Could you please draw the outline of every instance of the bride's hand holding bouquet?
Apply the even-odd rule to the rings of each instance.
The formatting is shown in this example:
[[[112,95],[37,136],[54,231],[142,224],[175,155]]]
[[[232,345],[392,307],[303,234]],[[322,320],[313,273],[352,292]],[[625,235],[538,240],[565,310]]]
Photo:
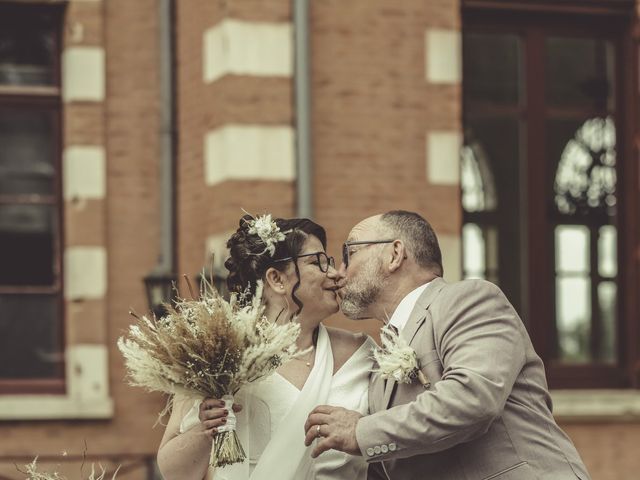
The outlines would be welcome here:
[[[206,434],[212,438],[218,433],[218,429],[225,426],[228,421],[230,413],[239,413],[242,409],[242,405],[233,403],[231,411],[228,409],[224,399],[206,398],[200,402],[198,409],[198,418],[203,427]]]

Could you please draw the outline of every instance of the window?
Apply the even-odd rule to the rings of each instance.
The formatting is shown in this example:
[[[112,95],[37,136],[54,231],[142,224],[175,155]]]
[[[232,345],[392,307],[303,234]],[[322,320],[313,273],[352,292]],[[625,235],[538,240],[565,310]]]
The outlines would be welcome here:
[[[628,137],[630,92],[629,83],[635,72],[629,61],[629,26],[625,16],[606,16],[532,12],[502,11],[466,8],[463,15],[464,113],[464,145],[462,153],[463,255],[464,276],[484,278],[499,284],[526,322],[537,350],[544,360],[552,388],[620,388],[634,385],[634,347],[625,340],[636,330],[637,308],[624,292],[636,288],[634,266],[624,259],[632,258],[635,219],[626,208],[637,194],[637,187],[621,180],[632,164]]]
[[[62,270],[61,253],[62,219],[60,149],[61,130],[60,59],[61,16],[58,8],[49,6],[0,3],[0,393],[64,392]]]

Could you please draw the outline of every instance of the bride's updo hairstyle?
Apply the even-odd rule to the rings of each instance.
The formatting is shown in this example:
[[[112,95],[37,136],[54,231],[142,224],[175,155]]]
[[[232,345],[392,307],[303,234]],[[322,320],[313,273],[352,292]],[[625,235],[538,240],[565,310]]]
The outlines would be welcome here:
[[[273,219],[281,232],[285,234],[285,239],[276,243],[274,255],[271,256],[264,241],[255,233],[249,233],[250,223],[253,219],[250,215],[244,215],[239,222],[239,227],[226,243],[231,256],[225,261],[225,266],[229,272],[227,279],[227,286],[230,292],[240,293],[248,291],[253,295],[256,289],[257,281],[264,280],[264,276],[267,270],[272,267],[280,271],[285,271],[291,261],[278,261],[287,258],[291,258],[297,275],[297,282],[292,289],[292,297],[299,309],[298,313],[302,310],[303,306],[301,301],[296,297],[296,292],[300,285],[300,275],[297,258],[310,234],[317,237],[326,250],[326,232],[321,226],[308,219],[285,219],[279,218]]]

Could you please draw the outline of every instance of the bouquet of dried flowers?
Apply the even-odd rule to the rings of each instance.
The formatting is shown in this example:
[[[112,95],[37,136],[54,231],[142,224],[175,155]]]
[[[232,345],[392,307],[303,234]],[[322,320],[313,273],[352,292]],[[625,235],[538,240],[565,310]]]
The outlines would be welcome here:
[[[417,379],[426,389],[430,385],[420,366],[415,350],[394,330],[388,326],[384,326],[381,330],[380,335],[382,346],[375,349],[373,355],[379,367],[373,371],[380,374],[383,379],[392,379],[399,383],[411,383]]]
[[[235,418],[232,413],[233,395],[244,385],[264,378],[299,353],[296,343],[301,328],[297,322],[277,323],[268,321],[263,314],[262,286],[259,282],[254,296],[246,292],[241,295],[232,294],[229,301],[225,300],[204,277],[199,299],[177,299],[175,306],[166,306],[168,314],[160,319],[136,316],[137,322],[129,328],[128,335],[117,342],[124,357],[131,385],[173,395],[178,394],[194,397],[210,397],[223,399],[229,411],[226,425],[218,429],[212,445],[210,464],[218,467],[244,461],[245,454],[235,431]],[[169,402],[163,414],[171,407]]]

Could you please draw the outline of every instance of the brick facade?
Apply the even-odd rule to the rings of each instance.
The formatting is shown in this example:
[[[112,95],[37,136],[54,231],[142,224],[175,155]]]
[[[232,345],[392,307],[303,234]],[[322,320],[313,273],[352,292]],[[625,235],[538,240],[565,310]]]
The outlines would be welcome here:
[[[16,421],[0,423],[0,475],[16,478],[14,465],[37,455],[55,456],[66,450],[73,462],[60,457],[60,470],[75,478],[86,440],[89,458],[110,458],[127,466],[139,456],[154,456],[163,427],[151,428],[164,400],[125,385],[122,359],[114,343],[129,323],[128,307],[145,310],[146,301],[142,279],[154,267],[159,249],[159,198],[158,169],[160,128],[157,0],[71,1],[66,12],[65,45],[100,47],[106,52],[106,94],[103,102],[75,101],[64,106],[64,145],[102,145],[106,153],[106,194],[104,199],[69,199],[65,207],[65,239],[68,246],[104,245],[107,255],[107,292],[105,298],[70,300],[66,307],[68,343],[106,345],[108,349],[109,396],[115,401],[113,418],[101,420]],[[459,277],[461,211],[459,185],[433,173],[428,156],[435,135],[458,137],[461,131],[461,87],[453,64],[441,75],[430,70],[430,32],[441,32],[454,43],[461,29],[459,0],[406,0],[401,3],[382,0],[325,0],[312,2],[310,31],[312,56],[313,199],[316,220],[328,229],[330,253],[339,258],[339,247],[353,225],[365,216],[400,207],[422,213],[441,236],[447,278]],[[280,0],[219,1],[194,0],[176,2],[176,106],[177,150],[176,187],[178,273],[195,277],[231,230],[235,229],[242,210],[290,217],[296,212],[295,182],[284,179],[235,178],[209,185],[205,180],[207,134],[229,126],[258,128],[283,127],[295,129],[292,76],[229,73],[209,82],[204,79],[205,35],[225,21],[281,27],[292,22],[291,2]],[[640,466],[634,447],[640,440],[638,424],[598,422],[565,424],[596,480],[631,479]],[[354,323],[337,314],[327,323],[375,334],[377,322]],[[147,478],[142,463],[117,477],[122,480]]]

